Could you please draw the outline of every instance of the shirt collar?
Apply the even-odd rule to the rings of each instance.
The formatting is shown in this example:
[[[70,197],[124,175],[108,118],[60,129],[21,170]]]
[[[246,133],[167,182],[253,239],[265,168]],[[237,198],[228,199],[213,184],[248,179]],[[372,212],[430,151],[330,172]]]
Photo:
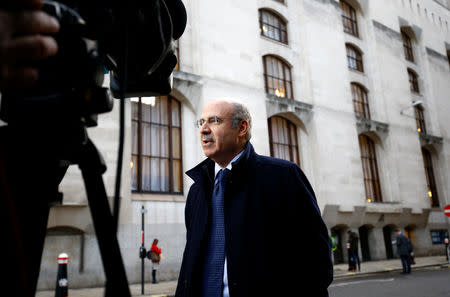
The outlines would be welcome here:
[[[243,154],[244,150],[243,150],[233,158],[226,167],[222,168],[218,163],[215,163],[215,169],[214,167],[215,173],[214,177],[215,176],[216,177],[218,172],[222,169],[226,168],[230,170],[231,170],[234,162],[239,159],[239,157]]]

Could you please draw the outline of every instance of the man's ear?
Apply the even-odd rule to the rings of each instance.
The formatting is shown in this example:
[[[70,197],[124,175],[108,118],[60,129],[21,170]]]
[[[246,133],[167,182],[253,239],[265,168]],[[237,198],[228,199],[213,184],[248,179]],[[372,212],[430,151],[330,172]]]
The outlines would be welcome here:
[[[242,120],[239,125],[238,127],[239,129],[239,136],[240,136],[244,137],[246,134],[249,128],[249,124],[246,120]]]

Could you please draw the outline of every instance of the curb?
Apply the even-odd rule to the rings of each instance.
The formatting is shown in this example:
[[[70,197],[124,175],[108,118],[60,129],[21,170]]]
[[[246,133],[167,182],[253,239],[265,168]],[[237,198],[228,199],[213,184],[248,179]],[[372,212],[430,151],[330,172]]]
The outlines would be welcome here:
[[[367,276],[381,274],[385,273],[400,272],[402,271],[402,268],[385,268],[387,269],[368,272],[361,272],[347,273],[339,275],[334,275],[333,279],[336,280],[352,278],[366,277]],[[450,264],[448,263],[439,263],[435,264],[430,264],[418,265],[411,266],[411,271],[416,271],[420,270],[424,268],[435,267],[439,267],[442,269],[450,268]]]

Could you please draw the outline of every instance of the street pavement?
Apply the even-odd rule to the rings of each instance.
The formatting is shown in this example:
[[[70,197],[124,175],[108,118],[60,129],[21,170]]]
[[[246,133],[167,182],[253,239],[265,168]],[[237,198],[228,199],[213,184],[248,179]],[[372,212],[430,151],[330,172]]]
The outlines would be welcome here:
[[[393,272],[383,273],[365,277],[345,279],[340,279],[333,282],[329,288],[329,296],[332,297],[401,297],[405,296],[412,297],[450,297],[450,269],[435,266],[423,268],[418,271],[413,270],[411,274],[402,274],[399,272]]]
[[[361,290],[365,290],[363,284],[370,284],[377,287],[383,286],[390,282],[395,283],[391,274],[398,276],[402,269],[400,259],[394,259],[390,260],[376,261],[365,262],[361,263],[361,272],[347,272],[348,264],[339,264],[334,266],[334,281],[330,288],[330,292],[338,292],[335,294],[340,294],[340,287],[334,286],[340,282],[357,278],[362,279],[380,276],[385,281],[370,281],[365,283],[361,283]],[[445,256],[435,256],[433,257],[415,257],[416,265],[412,265],[413,273],[404,279],[411,279],[411,283],[415,284],[413,280],[416,273],[423,270],[436,269],[444,271],[444,279],[446,279],[446,286],[450,289],[450,272],[450,267]],[[130,285],[130,289],[133,296],[161,297],[166,296],[173,296],[175,292],[177,281],[164,281],[157,284],[146,283],[144,289],[144,295],[141,294],[141,284],[134,284]],[[86,288],[78,289],[70,288],[70,278],[69,281],[69,297],[104,297],[104,288]],[[55,294],[54,290],[49,291],[38,291],[35,297],[53,297]],[[396,297],[405,296],[430,297],[439,295],[381,295],[373,295],[377,297],[384,296],[389,296]],[[354,296],[363,297],[367,295],[338,295],[335,296],[330,294],[330,297],[337,297],[342,296],[349,297]],[[428,279],[426,274],[423,279]],[[450,296],[449,294],[438,296]],[[350,286],[341,286],[342,287],[352,287]]]

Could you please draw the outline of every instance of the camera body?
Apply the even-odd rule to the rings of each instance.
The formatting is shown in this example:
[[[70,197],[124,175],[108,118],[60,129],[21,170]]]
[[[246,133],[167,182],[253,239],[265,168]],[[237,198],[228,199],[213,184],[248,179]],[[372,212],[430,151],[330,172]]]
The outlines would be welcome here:
[[[121,98],[140,96],[155,96],[167,94],[171,91],[171,74],[177,62],[173,46],[174,40],[179,38],[183,32],[186,24],[186,12],[181,0],[128,0],[125,6],[123,2],[99,0],[94,4],[85,0],[63,0],[59,2],[45,0],[42,9],[59,20],[60,30],[54,37],[59,46],[58,55],[46,59],[36,64],[40,78],[35,86],[26,90],[3,93],[0,118],[10,125],[21,125],[25,122],[48,124],[54,123],[81,122],[88,127],[97,125],[97,114],[111,111],[113,106],[112,97]],[[110,89],[102,87],[104,74],[110,71]]]

